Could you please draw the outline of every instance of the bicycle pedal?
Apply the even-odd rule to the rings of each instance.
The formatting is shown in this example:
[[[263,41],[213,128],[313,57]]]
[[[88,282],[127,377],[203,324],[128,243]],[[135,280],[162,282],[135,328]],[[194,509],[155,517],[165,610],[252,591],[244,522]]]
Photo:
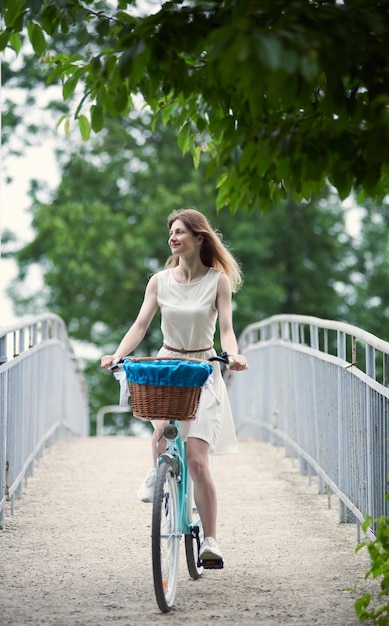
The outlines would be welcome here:
[[[205,569],[223,569],[224,565],[223,559],[205,559],[200,562],[201,566]]]

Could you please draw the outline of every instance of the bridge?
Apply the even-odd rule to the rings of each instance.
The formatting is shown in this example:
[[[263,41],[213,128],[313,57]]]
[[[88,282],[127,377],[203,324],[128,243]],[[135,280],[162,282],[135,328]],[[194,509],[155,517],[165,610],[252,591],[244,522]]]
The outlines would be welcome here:
[[[249,326],[239,339],[250,366],[247,372],[229,375],[228,383],[239,442],[238,456],[214,458],[214,471],[219,497],[219,539],[225,555],[226,567],[222,573],[210,572],[198,584],[187,578],[183,563],[176,609],[168,618],[173,622],[235,624],[358,625],[353,603],[361,590],[375,593],[377,581],[363,581],[368,565],[366,551],[354,553],[365,517],[387,515],[388,364],[389,344],[360,329],[343,323],[302,316],[280,315]],[[154,601],[150,565],[150,508],[136,501],[135,491],[149,465],[150,442],[144,438],[88,436],[88,409],[86,387],[61,318],[49,314],[0,330],[0,513],[1,579],[0,624],[40,623],[65,625],[159,623],[161,618]],[[374,538],[374,524],[367,533]]]

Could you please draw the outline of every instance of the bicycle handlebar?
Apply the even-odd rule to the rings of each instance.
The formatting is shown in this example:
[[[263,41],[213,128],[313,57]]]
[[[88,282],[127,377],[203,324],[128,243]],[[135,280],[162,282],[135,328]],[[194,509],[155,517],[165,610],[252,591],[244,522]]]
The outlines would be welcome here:
[[[220,355],[216,355],[211,357],[207,359],[203,359],[203,361],[210,361],[208,362],[217,361],[223,363],[228,366],[233,365],[234,361],[229,355],[228,353],[224,351]],[[110,371],[114,371],[119,368],[120,365],[127,359],[131,360],[131,357],[124,357],[115,360],[112,365],[108,368]],[[157,359],[162,359],[165,357],[154,357]],[[138,357],[132,357],[134,361]],[[202,359],[196,359],[200,361]],[[177,357],[178,359],[181,357]]]
[[[234,361],[229,355],[227,352],[223,351],[220,355],[217,355],[209,358],[208,361],[218,361],[223,363],[227,365],[233,365]]]

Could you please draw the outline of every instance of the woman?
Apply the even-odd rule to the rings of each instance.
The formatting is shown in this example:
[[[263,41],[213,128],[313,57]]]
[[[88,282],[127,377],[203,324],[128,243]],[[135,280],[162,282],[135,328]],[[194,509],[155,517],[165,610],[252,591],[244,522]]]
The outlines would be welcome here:
[[[238,264],[226,248],[203,214],[193,209],[182,209],[171,214],[168,219],[170,255],[164,270],[152,276],[146,288],[144,299],[137,318],[124,337],[114,354],[102,357],[101,366],[106,369],[117,359],[130,354],[141,342],[158,308],[161,310],[161,327],[164,343],[157,356],[174,356],[187,355],[205,360],[216,354],[213,345],[217,317],[219,321],[221,349],[231,355],[233,361],[232,370],[243,370],[247,368],[246,358],[238,353],[237,342],[232,323],[232,293],[241,285],[241,274]],[[208,453],[236,453],[236,437],[226,388],[220,372],[219,363],[214,363],[214,388],[221,402],[218,406],[214,396],[208,389],[203,392],[196,420],[183,423],[183,435],[187,441],[187,458],[189,470],[193,480],[195,501],[202,521],[205,538],[200,550],[200,559],[221,559],[222,555],[216,540],[216,525],[217,503],[215,487],[209,467]],[[158,448],[164,426],[164,422],[155,422],[152,443],[154,465],[137,495],[143,501],[151,503],[154,489]]]

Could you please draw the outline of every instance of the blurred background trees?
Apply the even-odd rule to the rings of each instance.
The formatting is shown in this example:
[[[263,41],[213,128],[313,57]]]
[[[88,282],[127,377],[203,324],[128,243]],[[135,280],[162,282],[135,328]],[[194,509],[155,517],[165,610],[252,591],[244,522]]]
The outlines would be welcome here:
[[[248,324],[278,313],[295,313],[351,322],[388,340],[387,315],[389,307],[388,258],[389,207],[385,195],[382,201],[363,200],[363,214],[360,231],[351,234],[346,225],[347,212],[335,188],[322,175],[323,157],[319,143],[315,152],[305,152],[304,142],[297,149],[293,142],[288,144],[288,164],[280,157],[292,179],[295,158],[304,156],[304,172],[317,170],[321,185],[312,187],[309,200],[297,200],[295,195],[283,192],[276,202],[265,202],[261,210],[242,204],[234,215],[229,206],[217,211],[220,176],[211,150],[203,152],[197,168],[193,168],[193,155],[182,149],[189,136],[181,129],[165,123],[140,101],[136,107],[114,116],[105,111],[103,127],[86,141],[71,133],[71,139],[57,137],[55,158],[60,171],[60,183],[53,187],[48,180],[31,180],[30,193],[33,236],[29,242],[20,244],[11,233],[4,233],[8,254],[14,254],[19,270],[18,280],[10,289],[17,314],[52,311],[64,318],[72,339],[94,347],[95,356],[84,360],[93,417],[101,406],[117,402],[118,390],[111,376],[100,371],[99,356],[113,350],[138,313],[148,276],[162,268],[168,252],[166,218],[173,209],[191,206],[204,212],[242,265],[245,278],[243,289],[234,297],[234,325],[238,335]],[[57,81],[45,88],[46,105],[40,105],[39,98],[47,77],[47,68],[22,49],[16,62],[3,62],[3,83],[6,88],[3,119],[3,142],[5,154],[22,154],[26,145],[52,138],[56,120],[69,114],[73,102],[64,103]],[[272,188],[267,175],[250,169],[250,187],[238,167],[229,183],[261,197],[264,185]],[[56,45],[66,40],[68,53],[90,51],[87,32],[75,29],[61,34]],[[158,313],[139,351],[146,354],[154,353],[161,344]],[[347,160],[340,167],[339,160],[331,166],[340,170],[331,179],[348,192]],[[353,148],[344,129],[333,148],[340,158]],[[30,277],[34,267],[39,267],[44,285],[31,292]],[[44,110],[45,116],[31,120],[27,112]],[[269,42],[269,70],[272,50],[277,49],[276,37]],[[301,118],[295,129],[309,128]],[[273,67],[275,77],[286,79]],[[296,185],[303,170],[296,170]],[[275,59],[284,58],[280,47]],[[361,197],[352,199],[351,205],[362,201]]]
[[[97,346],[100,354],[112,351],[137,315],[147,280],[152,273],[161,269],[169,253],[167,242],[167,216],[174,209],[191,205],[204,212],[223,237],[243,267],[245,279],[244,287],[234,298],[234,325],[238,335],[250,323],[276,313],[300,313],[328,318],[347,318],[347,290],[350,268],[354,262],[352,242],[345,228],[345,214],[336,194],[328,188],[323,189],[322,196],[303,203],[286,200],[265,213],[261,212],[232,214],[228,210],[216,211],[214,184],[205,174],[206,162],[195,171],[189,156],[183,158],[177,146],[175,131],[160,125],[151,131],[142,113],[125,120],[111,120],[106,130],[87,143],[75,146],[70,153],[58,154],[62,175],[58,187],[52,191],[50,201],[40,202],[41,184],[35,180],[31,187],[33,239],[18,250],[19,281],[11,289],[18,313],[52,310],[64,318],[73,339]],[[101,405],[116,403],[117,388],[111,377],[99,371],[98,358],[85,363],[93,415]],[[161,344],[158,313],[139,351],[144,354],[155,353]],[[26,296],[30,270],[37,263],[43,272],[44,288]]]

